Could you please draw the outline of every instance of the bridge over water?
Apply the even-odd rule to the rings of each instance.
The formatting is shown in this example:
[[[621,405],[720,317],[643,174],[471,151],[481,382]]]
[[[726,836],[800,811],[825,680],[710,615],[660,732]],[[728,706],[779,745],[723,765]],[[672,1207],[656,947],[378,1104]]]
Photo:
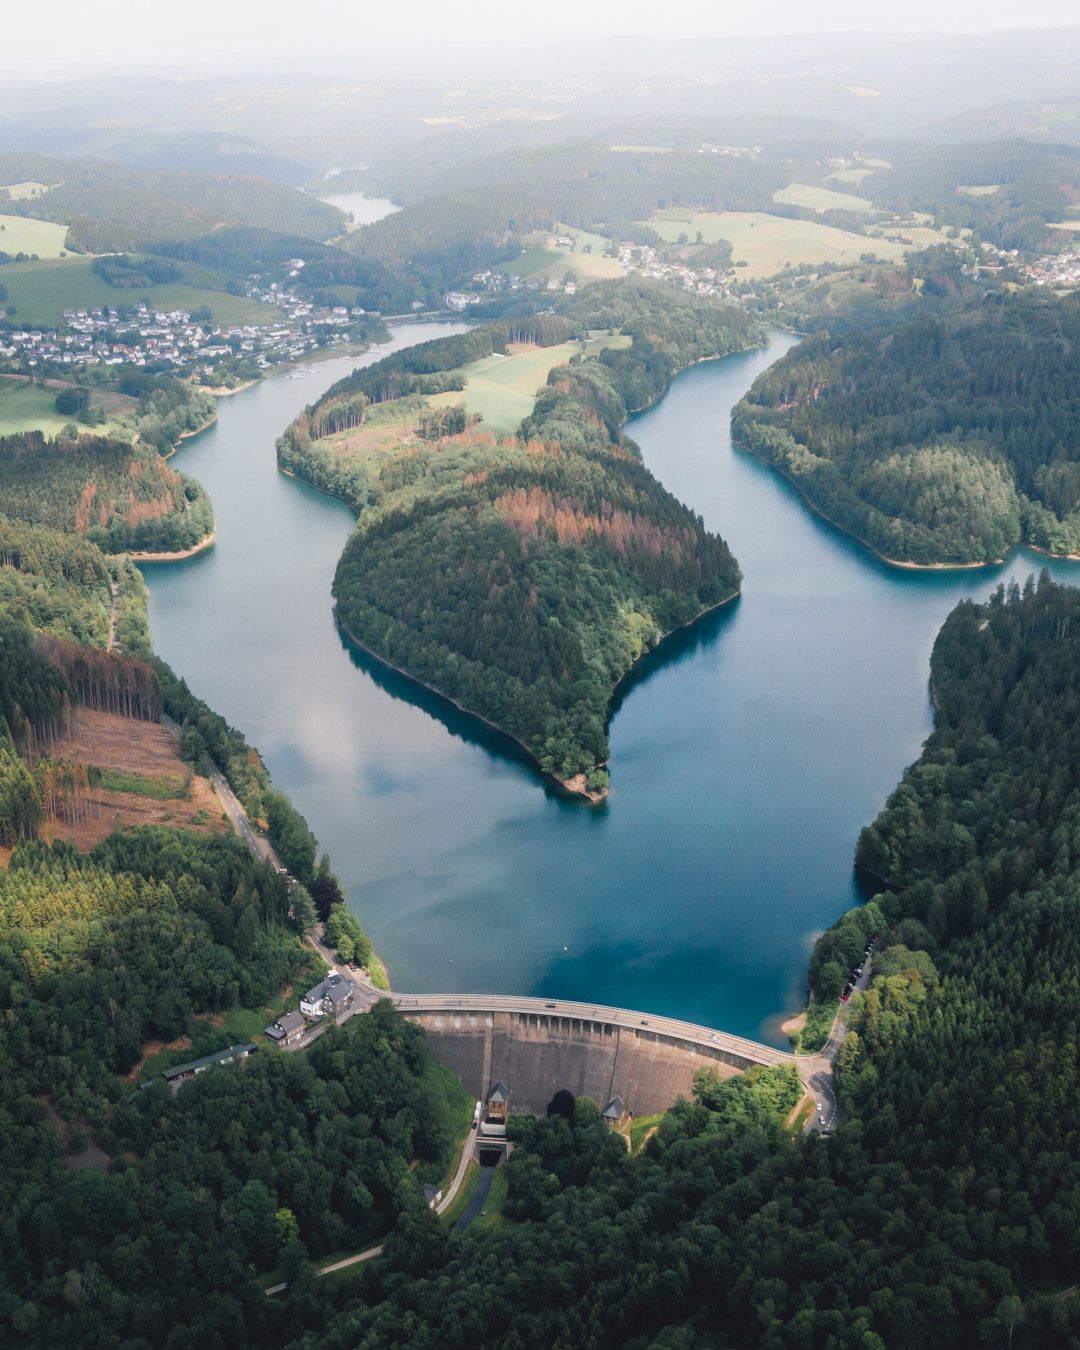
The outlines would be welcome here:
[[[831,1077],[831,1049],[815,1057],[797,1056],[738,1036],[677,1019],[591,1003],[517,996],[392,994],[391,999],[406,1017],[424,1026],[434,1058],[457,1074],[470,1092],[480,1099],[497,1078],[509,1085],[512,1111],[542,1112],[559,1088],[596,1099],[602,1107],[617,1094],[636,1116],[666,1110],[680,1095],[689,1096],[695,1071],[709,1066],[725,1077],[755,1067],[794,1064],[805,1084],[820,1092],[822,1076]]]

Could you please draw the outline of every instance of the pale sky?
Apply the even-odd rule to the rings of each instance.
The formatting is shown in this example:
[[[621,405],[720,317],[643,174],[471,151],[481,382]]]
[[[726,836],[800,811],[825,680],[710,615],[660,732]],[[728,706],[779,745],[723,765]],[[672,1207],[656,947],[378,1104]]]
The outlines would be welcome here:
[[[12,73],[34,74],[44,65],[110,66],[137,62],[150,69],[169,64],[169,56],[201,54],[217,65],[226,54],[247,63],[323,51],[340,55],[393,45],[436,47],[461,44],[536,45],[618,36],[645,37],[749,36],[839,31],[970,31],[1050,27],[1077,23],[1080,13],[1074,0],[953,0],[907,0],[901,5],[873,0],[775,0],[763,5],[734,4],[731,0],[682,0],[666,7],[653,0],[589,0],[583,4],[526,4],[513,0],[286,0],[186,0],[168,5],[146,0],[51,0],[44,11],[25,3],[6,6],[0,36],[0,65]]]

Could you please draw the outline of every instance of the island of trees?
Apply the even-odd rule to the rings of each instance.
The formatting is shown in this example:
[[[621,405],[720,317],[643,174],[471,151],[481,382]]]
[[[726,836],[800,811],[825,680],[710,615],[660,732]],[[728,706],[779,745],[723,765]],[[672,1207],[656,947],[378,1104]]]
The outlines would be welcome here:
[[[627,282],[592,289],[551,316],[500,320],[461,335],[412,348],[342,380],[289,427],[278,446],[281,466],[342,497],[359,512],[359,524],[339,563],[334,588],[341,625],[362,646],[506,731],[526,746],[544,771],[596,797],[606,791],[607,712],[614,687],[635,661],[666,634],[736,594],[741,576],[730,549],[655,480],[621,430],[629,414],[660,397],[675,372],[696,360],[726,354],[758,339],[751,321],[732,308],[709,305],[667,287]],[[554,367],[515,436],[496,437],[452,406],[474,360],[526,344],[544,347],[599,333],[622,334],[623,342]]]
[[[978,563],[1001,558],[1021,540],[1058,555],[1080,551],[1080,456],[1075,435],[1080,357],[1080,299],[994,295],[941,316],[884,329],[810,338],[760,376],[732,416],[738,442],[782,470],[820,511],[886,559],[921,565]]]

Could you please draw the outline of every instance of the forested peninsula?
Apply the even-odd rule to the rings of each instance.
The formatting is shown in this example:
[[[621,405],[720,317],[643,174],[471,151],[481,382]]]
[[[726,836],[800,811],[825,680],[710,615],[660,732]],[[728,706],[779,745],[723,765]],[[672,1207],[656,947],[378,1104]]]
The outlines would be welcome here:
[[[944,316],[909,322],[893,329],[809,338],[759,377],[732,417],[736,441],[781,470],[819,511],[887,560],[920,566],[977,564],[999,559],[1021,541],[1059,556],[1080,552],[1080,451],[1074,433],[1080,411],[1080,298],[995,295]]]
[[[607,715],[614,688],[638,658],[674,630],[738,593],[741,572],[727,545],[657,482],[621,430],[630,414],[660,398],[675,372],[696,361],[730,353],[758,341],[757,327],[743,313],[643,281],[595,287],[551,315],[503,320],[401,352],[338,383],[289,427],[278,444],[280,466],[345,499],[360,517],[338,566],[334,589],[340,624],[363,647],[518,739],[549,775],[597,800],[607,791]],[[514,434],[493,434],[473,407],[470,379],[480,366],[546,347],[554,350],[547,379]]]

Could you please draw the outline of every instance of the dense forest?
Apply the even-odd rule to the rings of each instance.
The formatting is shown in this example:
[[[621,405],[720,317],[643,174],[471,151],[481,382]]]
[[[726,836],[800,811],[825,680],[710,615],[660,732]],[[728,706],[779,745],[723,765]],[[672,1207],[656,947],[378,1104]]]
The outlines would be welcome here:
[[[7,618],[35,631],[47,631],[89,646],[107,646],[111,605],[110,585],[115,571],[97,546],[81,537],[0,518],[0,612]]]
[[[110,553],[137,550],[177,552],[193,547],[211,532],[214,522],[209,499],[197,481],[176,473],[151,445],[98,436],[79,435],[49,439],[38,431],[0,437],[0,492],[7,514],[27,522],[81,535]]]
[[[461,1086],[429,1059],[422,1034],[386,1006],[323,1037],[301,1057],[267,1050],[238,1066],[207,1072],[172,1095],[161,1081],[142,1093],[123,1080],[147,1052],[197,1029],[203,1047],[230,1043],[209,1018],[275,1000],[293,977],[309,977],[309,956],[298,941],[284,880],[251,857],[238,839],[147,829],[110,837],[87,857],[66,846],[22,845],[0,876],[0,1001],[6,1030],[0,1048],[0,1191],[0,1338],[10,1345],[43,1345],[61,1335],[70,1345],[184,1345],[282,1343],[281,1313],[254,1280],[260,1271],[295,1272],[311,1255],[357,1247],[386,1230],[400,1213],[422,1207],[418,1182],[445,1172],[470,1111]]]
[[[669,287],[626,282],[592,288],[558,314],[533,319],[505,320],[399,353],[340,382],[289,428],[278,447],[281,465],[342,496],[360,513],[359,526],[339,563],[334,589],[341,625],[356,641],[522,741],[545,771],[597,793],[606,789],[607,711],[614,687],[634,662],[665,635],[736,593],[741,575],[728,547],[658,484],[621,433],[628,414],[661,396],[674,372],[702,357],[723,355],[756,340],[756,330],[741,312],[700,302]],[[444,439],[428,440],[418,400],[415,437],[390,456],[346,457],[336,453],[335,434],[366,419],[371,405],[463,386],[462,365],[521,341],[549,345],[595,330],[629,333],[633,345],[554,368],[519,436],[501,442],[474,425]]]
[[[345,223],[343,213],[316,198],[266,179],[249,176],[128,169],[107,161],[56,159],[35,155],[0,154],[0,182],[36,181],[49,185],[46,193],[23,201],[5,202],[5,211],[69,225],[68,245],[92,253],[131,252],[156,239],[202,236],[222,227],[272,227],[283,232],[321,241],[342,233]]]
[[[1056,554],[1080,551],[1080,457],[1074,432],[1080,411],[1076,389],[1080,366],[1080,299],[997,295],[933,319],[913,321],[893,329],[808,339],[760,377],[732,416],[736,439],[784,472],[824,514],[887,558],[920,564],[979,562],[1001,557],[1021,539]]]
[[[837,1070],[846,1119],[832,1138],[793,1141],[777,1126],[786,1102],[783,1083],[698,1082],[695,1102],[677,1106],[636,1159],[595,1130],[595,1107],[581,1101],[574,1116],[518,1125],[504,1224],[448,1238],[434,1225],[403,1217],[383,1259],[366,1267],[358,1285],[337,1289],[328,1332],[323,1308],[301,1284],[290,1301],[328,1347],[482,1344],[496,1325],[503,1344],[937,1349],[1073,1345],[1080,1336],[1080,1305],[1071,1294],[1080,1253],[1080,1134],[1078,1130],[1080,987],[1080,747],[1078,736],[1080,595],[1044,579],[953,612],[935,644],[932,668],[939,711],[935,733],[877,821],[862,834],[857,857],[893,887],[874,902],[881,935],[869,991],[853,1000]]]

